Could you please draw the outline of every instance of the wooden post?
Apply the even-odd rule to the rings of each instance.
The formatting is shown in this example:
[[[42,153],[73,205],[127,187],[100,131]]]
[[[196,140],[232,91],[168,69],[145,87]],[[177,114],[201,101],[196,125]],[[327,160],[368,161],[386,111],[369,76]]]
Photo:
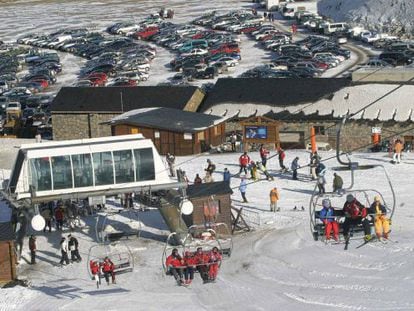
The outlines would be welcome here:
[[[315,128],[312,126],[310,130],[311,147],[312,153],[315,153],[317,150],[316,140],[315,133]]]

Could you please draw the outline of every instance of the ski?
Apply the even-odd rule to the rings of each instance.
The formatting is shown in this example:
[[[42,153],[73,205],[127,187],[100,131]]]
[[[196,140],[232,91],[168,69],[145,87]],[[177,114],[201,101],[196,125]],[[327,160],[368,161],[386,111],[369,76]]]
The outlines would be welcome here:
[[[348,250],[349,243],[350,239],[349,235],[345,240],[345,243],[344,250]]]

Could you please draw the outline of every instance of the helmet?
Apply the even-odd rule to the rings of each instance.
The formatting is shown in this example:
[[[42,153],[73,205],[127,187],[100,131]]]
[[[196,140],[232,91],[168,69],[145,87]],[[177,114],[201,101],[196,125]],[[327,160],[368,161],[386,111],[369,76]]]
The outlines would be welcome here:
[[[176,248],[175,247],[172,251],[172,253],[178,253],[178,249]]]
[[[330,208],[331,206],[331,201],[328,199],[323,199],[322,204],[323,207],[326,208]]]
[[[376,202],[380,202],[381,200],[379,195],[377,195],[374,197],[374,201]]]
[[[346,198],[346,200],[349,204],[350,203],[354,200],[354,196],[352,194],[348,194]]]

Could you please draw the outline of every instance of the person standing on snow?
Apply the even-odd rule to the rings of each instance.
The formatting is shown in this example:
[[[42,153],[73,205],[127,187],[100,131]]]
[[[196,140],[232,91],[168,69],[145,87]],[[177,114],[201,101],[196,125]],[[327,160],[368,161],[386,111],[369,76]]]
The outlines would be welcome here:
[[[243,201],[243,203],[248,203],[248,202],[246,198],[247,183],[246,180],[245,176],[243,176],[242,175],[241,180],[239,187],[239,190],[241,194]]]
[[[171,177],[175,177],[175,156],[169,153],[167,153],[166,157],[166,161],[168,165],[170,174]]]
[[[317,184],[319,192],[319,194],[324,194],[326,192],[325,188],[326,180],[324,176],[325,175],[319,175],[317,180]]]
[[[311,153],[310,164],[310,168],[312,179],[313,180],[317,179],[316,168],[320,162],[321,158],[318,154],[316,150],[314,153]]]
[[[374,201],[370,207],[368,211],[369,214],[374,216],[374,224],[375,230],[377,237],[379,240],[382,238],[388,239],[389,234],[390,230],[390,221],[386,216],[387,212],[386,208],[381,202],[380,195],[379,197],[378,195],[374,197]]]
[[[60,204],[56,209],[55,211],[55,215],[56,225],[57,230],[63,230],[64,214],[64,212]]]
[[[230,186],[231,175],[228,169],[226,168],[224,168],[223,177],[223,181],[229,184]]]
[[[236,151],[236,147],[237,137],[236,133],[233,132],[233,133],[230,138],[231,146],[232,151],[234,152]]]
[[[249,164],[251,160],[247,153],[248,152],[244,152],[239,158],[239,163],[240,167],[239,174],[241,174],[243,170],[246,175],[247,175],[247,167]]]
[[[250,170],[251,178],[252,179],[256,181],[258,179],[257,176],[257,166],[254,161],[251,161],[249,165]]]
[[[270,181],[270,180],[274,180],[273,176],[270,175],[265,166],[263,166],[261,162],[257,161],[256,164],[257,170],[263,173],[266,177],[266,179]]]
[[[200,174],[196,174],[196,176],[194,180],[194,184],[201,184],[202,182],[202,180],[200,176],[198,175]]]
[[[292,174],[292,179],[294,180],[298,180],[297,175],[297,171],[300,167],[299,162],[298,164],[299,158],[300,157],[295,157],[295,159],[293,160],[291,164]]]
[[[265,166],[266,168],[267,160],[267,156],[269,155],[269,151],[265,148],[263,144],[261,144],[259,152],[260,152],[261,161],[264,167]]]
[[[402,141],[399,139],[397,139],[395,143],[394,148],[393,162],[394,164],[398,164],[401,163],[401,154],[403,150],[404,147]]]
[[[369,222],[367,218],[367,210],[352,194],[348,194],[343,209],[345,216],[345,220],[343,224],[343,233],[345,240],[349,240],[349,232],[351,226],[355,226],[359,224],[362,224],[364,231],[365,236],[363,240],[367,241],[371,240],[371,232]]]
[[[280,197],[279,195],[279,191],[278,191],[277,187],[274,187],[270,192],[270,211],[273,212],[280,211],[280,208],[277,207],[277,203]]]
[[[320,217],[321,221],[325,224],[325,235],[326,241],[329,241],[331,237],[331,232],[333,231],[334,240],[339,242],[339,225],[334,216],[334,210],[329,199],[324,199],[322,202],[323,209],[320,212]]]
[[[66,265],[67,265],[70,263],[68,255],[68,244],[65,237],[62,237],[60,242],[61,256],[60,264],[63,265],[65,261]]]
[[[207,159],[208,166],[206,166],[208,167],[204,170],[212,176],[216,168],[215,163],[214,165],[210,159]]]
[[[37,251],[36,242],[36,237],[33,235],[31,235],[29,239],[29,248],[31,257],[31,261],[30,264],[36,264],[36,249]]]
[[[341,177],[336,173],[334,173],[333,188],[333,192],[336,193],[341,194],[343,190],[343,181]]]
[[[79,243],[77,239],[73,236],[70,233],[68,236],[69,241],[68,242],[69,249],[71,252],[71,259],[72,263],[73,261],[80,262],[82,259],[79,253]]]
[[[281,148],[279,148],[278,153],[279,167],[280,165],[281,171],[285,171],[287,170],[284,164],[284,160],[286,156],[286,155],[283,149]]]

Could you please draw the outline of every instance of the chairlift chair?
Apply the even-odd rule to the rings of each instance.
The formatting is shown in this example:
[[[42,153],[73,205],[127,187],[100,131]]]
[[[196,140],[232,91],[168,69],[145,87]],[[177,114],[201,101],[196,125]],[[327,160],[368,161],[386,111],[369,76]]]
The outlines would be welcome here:
[[[97,223],[95,227],[97,240],[103,243],[107,241],[120,240],[118,239],[133,237],[139,237],[140,235],[142,225],[139,219],[139,212],[132,208],[127,209],[123,209],[118,212],[113,212],[102,215],[98,215],[97,219]]]
[[[115,267],[114,271],[115,275],[134,271],[134,258],[132,253],[130,249],[126,244],[121,242],[120,242],[110,244],[108,243],[103,243],[91,246],[88,253],[87,268],[90,277],[92,277],[92,273],[90,268],[90,264],[91,260],[100,262],[101,264],[104,260],[106,256],[113,262]],[[100,276],[103,277],[103,274]]]
[[[319,194],[317,184],[315,185],[314,190],[309,203],[310,225],[310,230],[315,241],[317,241],[320,236],[324,236],[324,230],[325,226],[319,217],[320,210],[322,209],[322,199],[329,199],[335,202],[338,198],[342,199],[342,204],[332,204],[335,210],[334,212],[334,216],[343,219],[344,215],[342,209],[346,196],[350,194],[354,195],[366,208],[370,207],[371,203],[370,199],[377,195],[380,197],[387,210],[388,218],[391,220],[394,214],[396,205],[396,200],[394,188],[389,176],[384,166],[379,164],[369,165],[360,165],[356,162],[352,162],[349,153],[344,153],[340,151],[340,143],[341,131],[349,115],[346,115],[338,127],[337,133],[336,150],[336,159],[341,166],[331,168],[335,171],[349,171],[351,175],[351,184],[346,188],[344,188],[342,194],[330,193]],[[353,189],[355,180],[355,171],[374,169],[378,168],[383,172],[392,198],[390,201],[386,201],[383,194],[379,191],[375,189]],[[362,236],[363,232],[362,227],[351,228],[351,235],[353,234],[354,238]],[[341,155],[344,154],[347,158],[346,162],[341,159]],[[372,228],[373,222],[371,219],[370,225]]]

